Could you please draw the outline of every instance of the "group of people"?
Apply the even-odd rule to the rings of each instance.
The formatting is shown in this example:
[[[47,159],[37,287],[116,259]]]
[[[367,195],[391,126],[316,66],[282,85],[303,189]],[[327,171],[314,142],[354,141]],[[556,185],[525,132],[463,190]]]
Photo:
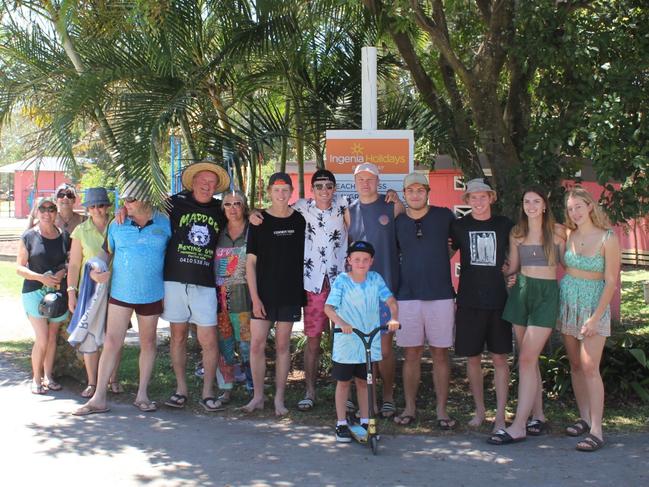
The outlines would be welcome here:
[[[156,355],[156,326],[159,315],[171,323],[171,357],[177,385],[164,405],[181,409],[187,404],[186,351],[189,323],[195,324],[202,352],[203,386],[200,404],[207,411],[220,411],[231,398],[237,364],[243,371],[253,396],[242,409],[247,412],[264,408],[265,349],[271,327],[275,327],[275,415],[286,415],[285,391],[290,365],[290,340],[293,324],[303,316],[305,336],[305,395],[296,408],[310,411],[318,401],[316,383],[321,337],[332,325],[343,331],[334,335],[332,376],[336,381],[336,441],[351,441],[347,413],[353,407],[350,383],[355,380],[361,425],[367,425],[370,410],[405,427],[417,420],[416,402],[421,376],[421,360],[427,344],[432,354],[437,423],[439,429],[454,429],[458,423],[446,411],[450,377],[449,348],[467,359],[467,373],[476,411],[468,425],[478,427],[486,418],[481,360],[485,347],[493,361],[497,405],[493,431],[487,442],[500,446],[547,432],[538,359],[554,327],[563,333],[580,419],[565,432],[581,438],[576,449],[591,452],[603,447],[602,421],[604,394],[599,369],[605,338],[610,335],[610,303],[616,288],[620,265],[619,244],[601,208],[586,191],[578,187],[566,191],[565,226],[555,223],[544,189],[530,188],[523,191],[519,222],[492,213],[496,192],[480,178],[468,182],[463,197],[472,212],[458,220],[449,209],[429,205],[428,177],[415,171],[404,178],[404,205],[394,191],[379,194],[379,169],[372,163],[359,164],[353,171],[358,198],[352,201],[336,193],[336,175],[322,168],[311,176],[312,197],[289,204],[294,189],[290,176],[281,172],[271,175],[267,187],[270,207],[249,213],[245,194],[231,190],[228,174],[217,164],[205,161],[189,165],[182,174],[183,191],[167,200],[164,213],[148,204],[146,186],[140,181],[131,181],[120,194],[124,207],[109,224],[107,194],[101,187],[89,190],[85,203],[90,217],[70,234],[57,219],[57,203],[66,191],[57,192],[57,199],[43,198],[37,203],[38,224],[24,234],[18,258],[18,271],[25,279],[23,302],[36,334],[32,359],[34,375],[32,393],[59,388],[52,375],[53,357],[52,338],[66,315],[47,319],[39,315],[38,302],[49,287],[67,286],[69,310],[79,314],[78,285],[83,279],[110,285],[103,352],[85,358],[89,384],[82,394],[90,400],[73,413],[80,416],[108,411],[107,391],[120,392],[117,374],[120,352],[133,310],[137,315],[140,338],[140,382],[134,405],[142,411],[154,411],[159,406],[147,396],[147,388]],[[382,381],[381,404],[367,404],[365,352],[351,328],[368,332],[380,325],[387,325],[370,353]],[[507,427],[505,415],[509,384],[509,359],[516,338],[520,383],[515,421]],[[404,409],[397,415],[393,393],[395,378],[394,335],[403,352]],[[457,294],[452,285],[450,259],[459,249],[461,272]],[[99,254],[111,266],[108,271],[82,265]],[[213,394],[216,376],[221,395]],[[559,267],[566,275],[558,282]]]

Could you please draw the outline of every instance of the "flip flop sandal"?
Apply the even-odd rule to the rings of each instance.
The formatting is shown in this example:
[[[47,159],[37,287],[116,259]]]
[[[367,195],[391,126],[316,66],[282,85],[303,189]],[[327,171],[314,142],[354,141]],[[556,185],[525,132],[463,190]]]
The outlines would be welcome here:
[[[110,408],[106,407],[102,408],[98,408],[90,405],[86,405],[79,408],[72,412],[72,415],[77,416],[85,416],[93,414],[99,414],[109,412]]]
[[[526,431],[527,435],[534,436],[540,436],[549,433],[550,429],[550,426],[548,422],[537,419],[533,419],[528,421],[526,425]]]
[[[95,394],[96,390],[96,385],[94,384],[88,384],[86,388],[80,393],[80,396],[84,398],[90,398]]]
[[[576,448],[577,451],[588,452],[592,452],[596,451],[600,449],[605,445],[604,441],[589,433],[582,440],[577,443]]]
[[[309,411],[313,409],[315,405],[315,403],[313,399],[307,397],[298,402],[298,410],[305,412]]]
[[[58,391],[62,390],[62,385],[52,380],[48,380],[50,381],[43,381],[43,382],[42,386],[51,391]]]
[[[395,416],[393,420],[396,425],[403,426],[405,427],[414,425],[417,419],[416,416],[412,415],[398,415],[400,416]]]
[[[437,422],[437,426],[439,429],[443,431],[447,431],[454,430],[457,425],[457,421],[453,418],[449,417],[450,418],[442,419],[438,419]]]
[[[188,398],[186,395],[180,394],[176,392],[164,403],[166,406],[178,409],[184,408],[187,402]]]
[[[226,396],[226,393],[221,393],[217,398],[217,400],[221,402],[224,406],[225,405],[231,402],[231,396]]]
[[[566,427],[565,431],[568,436],[575,437],[580,436],[590,431],[590,425],[582,419],[578,419],[573,425]]]
[[[393,403],[389,401],[385,401],[382,405],[380,410],[380,414],[383,419],[388,419],[393,417],[396,413],[396,409]]]
[[[132,404],[142,412],[152,412],[157,411],[158,407],[157,403],[154,401],[136,401]]]
[[[486,440],[488,444],[497,445],[502,445],[521,442],[526,440],[526,437],[515,438],[505,431],[506,430],[501,429],[494,434]]]
[[[109,382],[107,386],[108,391],[114,394],[120,394],[124,392],[124,389],[121,383],[117,381],[118,382]]]
[[[40,395],[44,395],[48,392],[47,391],[42,385],[32,383],[31,388],[31,393],[33,394]]]
[[[223,404],[217,399],[213,397],[207,397],[200,400],[199,403],[207,412],[216,412],[224,410]]]

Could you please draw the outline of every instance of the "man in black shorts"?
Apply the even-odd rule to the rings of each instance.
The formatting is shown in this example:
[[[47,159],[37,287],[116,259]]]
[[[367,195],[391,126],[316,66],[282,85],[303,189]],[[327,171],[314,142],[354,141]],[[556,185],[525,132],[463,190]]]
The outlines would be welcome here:
[[[505,408],[507,401],[509,378],[508,354],[512,352],[512,325],[501,318],[507,296],[506,285],[502,270],[508,250],[509,234],[513,224],[507,217],[492,215],[491,205],[496,201],[496,192],[481,179],[474,179],[468,182],[463,198],[471,207],[471,213],[451,224],[452,247],[461,251],[461,273],[457,298],[455,350],[457,355],[467,357],[467,372],[476,410],[469,426],[478,427],[485,420],[484,387],[481,358],[485,343],[494,363],[497,408],[493,431],[505,428]]]
[[[250,364],[252,372],[254,392],[253,399],[242,409],[248,413],[264,407],[265,346],[270,328],[275,322],[276,373],[275,414],[280,417],[288,412],[285,406],[284,396],[290,364],[290,339],[293,323],[300,320],[302,307],[305,303],[303,279],[304,240],[306,223],[303,217],[288,205],[293,189],[290,177],[282,172],[271,175],[268,186],[271,206],[263,212],[263,222],[258,226],[250,225],[247,243],[246,277],[252,301]]]

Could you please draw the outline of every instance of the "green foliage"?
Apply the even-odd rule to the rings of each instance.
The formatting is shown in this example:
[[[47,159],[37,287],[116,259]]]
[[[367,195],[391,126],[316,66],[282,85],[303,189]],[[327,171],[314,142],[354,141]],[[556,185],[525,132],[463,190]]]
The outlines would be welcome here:
[[[639,326],[649,324],[649,305],[644,300],[644,296],[643,283],[649,281],[649,270],[645,270],[637,269],[633,270],[629,269],[622,272],[621,277],[622,284],[621,291],[621,313],[622,323],[627,326]]]
[[[16,270],[16,266],[14,262],[6,262],[0,261],[0,296],[19,298],[21,293],[23,278],[17,275]]]

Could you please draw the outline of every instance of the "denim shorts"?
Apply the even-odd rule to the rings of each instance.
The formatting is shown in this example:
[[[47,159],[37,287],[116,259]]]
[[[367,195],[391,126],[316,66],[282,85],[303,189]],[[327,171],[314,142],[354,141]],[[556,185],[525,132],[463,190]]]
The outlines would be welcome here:
[[[172,281],[164,281],[164,310],[162,316],[163,319],[172,323],[192,323],[198,326],[205,327],[217,326],[217,296],[215,288],[183,283]]]
[[[57,323],[65,321],[69,316],[69,311],[67,311],[61,316],[54,318],[46,318],[39,313],[39,305],[46,292],[44,288],[21,294],[24,308],[27,315],[42,319],[46,319],[50,322]]]

